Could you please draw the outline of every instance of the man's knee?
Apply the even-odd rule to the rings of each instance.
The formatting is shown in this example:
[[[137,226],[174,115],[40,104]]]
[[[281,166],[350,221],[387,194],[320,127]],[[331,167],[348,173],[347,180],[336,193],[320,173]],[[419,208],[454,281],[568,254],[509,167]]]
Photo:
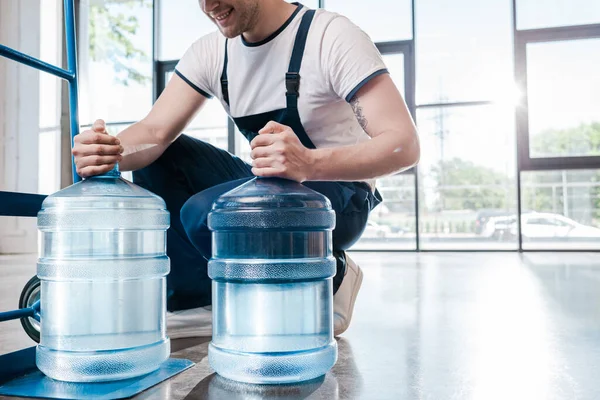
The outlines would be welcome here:
[[[207,226],[207,218],[212,206],[213,198],[199,193],[188,199],[181,209],[180,214],[180,219],[183,227],[189,239],[195,247],[203,253],[210,252],[210,232]]]

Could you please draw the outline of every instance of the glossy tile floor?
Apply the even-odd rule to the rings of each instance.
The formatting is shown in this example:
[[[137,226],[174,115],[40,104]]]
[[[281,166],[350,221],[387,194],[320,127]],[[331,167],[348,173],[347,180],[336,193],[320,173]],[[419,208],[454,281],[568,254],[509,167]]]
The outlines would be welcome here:
[[[236,384],[220,378],[211,371],[206,359],[208,339],[189,339],[173,341],[173,356],[188,358],[197,363],[195,367],[141,394],[140,399],[362,399],[373,400],[394,399],[599,399],[600,393],[600,254],[586,253],[397,253],[353,253],[353,258],[362,266],[365,277],[351,328],[339,340],[339,359],[334,369],[322,379],[294,386],[268,387]],[[34,259],[0,256],[0,309],[13,308],[23,285],[34,272]],[[17,323],[0,323],[0,354],[32,345]]]

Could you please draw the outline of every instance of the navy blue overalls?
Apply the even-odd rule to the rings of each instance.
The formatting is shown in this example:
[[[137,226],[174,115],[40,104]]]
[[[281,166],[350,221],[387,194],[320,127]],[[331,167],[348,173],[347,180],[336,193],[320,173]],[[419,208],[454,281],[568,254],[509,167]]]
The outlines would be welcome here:
[[[207,273],[207,261],[211,256],[211,234],[206,225],[207,216],[215,199],[222,194],[253,178],[250,165],[226,151],[182,134],[154,163],[143,169],[133,172],[134,182],[152,191],[164,199],[171,214],[171,226],[167,233],[167,253],[171,260],[171,271],[167,280],[167,308],[172,311],[211,304],[211,283]],[[365,227],[369,213],[382,199],[377,191],[373,194],[368,185],[362,182],[329,182],[312,181],[303,183],[308,187],[323,194],[329,198],[336,213],[336,227],[333,233],[334,255],[338,261],[338,267],[334,282],[334,293],[339,288],[345,272],[345,256],[343,251],[351,247],[360,237]],[[298,110],[299,89],[301,78],[299,74],[309,29],[315,10],[308,10],[303,16],[296,36],[288,71],[285,75],[286,95],[286,108],[233,119],[238,128],[248,140],[252,140],[267,123],[272,120],[291,127],[305,147],[315,149],[314,145],[302,125]],[[223,98],[228,105],[236,99],[229,99],[227,71],[228,61],[226,40],[224,65],[221,78]]]

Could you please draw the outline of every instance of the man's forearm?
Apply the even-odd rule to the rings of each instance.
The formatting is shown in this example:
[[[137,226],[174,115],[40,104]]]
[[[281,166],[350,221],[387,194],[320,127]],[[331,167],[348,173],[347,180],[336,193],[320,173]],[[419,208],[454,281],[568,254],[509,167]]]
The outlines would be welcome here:
[[[310,180],[336,181],[356,181],[373,179],[399,172],[415,166],[419,159],[419,145],[417,136],[411,135],[404,135],[407,139],[399,141],[400,134],[396,132],[386,132],[365,142],[350,146],[317,149],[313,151],[314,161]]]
[[[153,162],[163,153],[170,143],[166,143],[156,131],[150,126],[144,123],[143,120],[132,125],[117,135],[124,149],[123,154],[123,158],[119,165],[120,170],[125,171],[131,171],[143,168]]]
[[[169,82],[149,113],[144,119],[121,132],[118,136],[124,149],[123,156],[120,166],[123,170],[136,170],[144,167],[154,162],[180,134],[200,109],[207,99],[192,88],[177,75],[174,75]]]

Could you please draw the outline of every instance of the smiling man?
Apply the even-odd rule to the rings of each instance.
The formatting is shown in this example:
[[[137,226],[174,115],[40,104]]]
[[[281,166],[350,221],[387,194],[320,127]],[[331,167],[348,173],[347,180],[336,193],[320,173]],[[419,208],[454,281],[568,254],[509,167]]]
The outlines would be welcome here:
[[[74,154],[79,175],[85,177],[109,171],[118,161],[121,170],[133,170],[134,182],[163,197],[171,214],[171,227],[168,232],[167,252],[171,260],[171,272],[168,278],[168,331],[171,338],[210,335],[211,284],[207,274],[207,261],[211,256],[211,237],[205,222],[213,201],[223,193],[256,176],[290,178],[328,196],[336,213],[336,227],[333,233],[334,254],[338,262],[334,285],[335,334],[340,335],[348,328],[363,272],[344,252],[360,238],[371,210],[382,200],[376,188],[376,179],[414,166],[419,160],[419,143],[415,127],[405,103],[390,77],[381,56],[368,36],[344,16],[320,9],[312,10],[297,3],[291,4],[281,0],[200,1],[201,10],[218,26],[218,31],[200,38],[183,55],[171,80],[146,117],[114,137],[108,135],[101,120],[75,138]],[[223,150],[183,134],[183,130],[210,97],[219,101],[251,145],[252,165]]]

